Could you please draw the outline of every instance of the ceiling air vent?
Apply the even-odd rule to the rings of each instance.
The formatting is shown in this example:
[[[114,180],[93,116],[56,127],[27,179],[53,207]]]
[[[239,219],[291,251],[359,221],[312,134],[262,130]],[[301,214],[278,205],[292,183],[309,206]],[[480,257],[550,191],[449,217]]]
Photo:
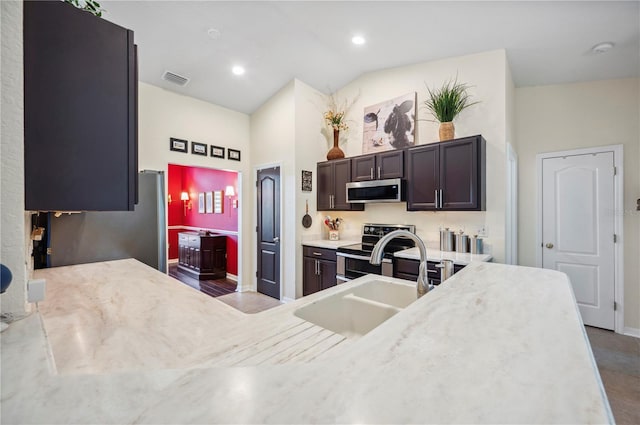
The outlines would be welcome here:
[[[178,85],[181,86],[185,86],[189,81],[189,79],[183,76],[173,73],[169,71],[165,71],[162,77],[165,80]]]

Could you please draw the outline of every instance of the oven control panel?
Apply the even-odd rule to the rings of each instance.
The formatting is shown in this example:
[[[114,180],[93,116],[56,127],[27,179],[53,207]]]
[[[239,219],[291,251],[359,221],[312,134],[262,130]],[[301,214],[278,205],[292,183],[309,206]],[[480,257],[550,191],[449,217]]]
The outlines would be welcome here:
[[[406,230],[412,233],[415,233],[415,225],[399,225],[377,224],[365,224],[363,227],[363,235],[368,236],[374,236],[381,237],[393,231],[398,230]]]

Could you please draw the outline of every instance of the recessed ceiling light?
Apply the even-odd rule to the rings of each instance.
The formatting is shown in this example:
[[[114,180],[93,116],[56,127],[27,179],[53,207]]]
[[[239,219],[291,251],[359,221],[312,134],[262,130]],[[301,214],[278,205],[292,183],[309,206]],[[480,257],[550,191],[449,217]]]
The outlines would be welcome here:
[[[233,74],[239,76],[245,74],[245,70],[244,67],[237,65],[235,66],[233,66],[232,71]]]
[[[361,45],[365,44],[366,41],[365,38],[359,35],[353,36],[351,40],[353,44],[357,45]]]
[[[591,48],[593,49],[591,49],[593,53],[602,53],[606,52],[610,50],[614,47],[614,43],[610,42],[604,42],[596,45]]]
[[[215,28],[212,28],[208,29],[207,33],[210,38],[214,40],[219,38],[221,34],[220,30],[219,30]]]

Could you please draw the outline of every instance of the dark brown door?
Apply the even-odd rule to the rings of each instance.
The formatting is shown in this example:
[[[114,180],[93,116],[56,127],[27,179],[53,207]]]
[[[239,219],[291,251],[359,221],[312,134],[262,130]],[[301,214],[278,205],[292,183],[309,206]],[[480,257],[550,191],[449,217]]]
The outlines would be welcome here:
[[[439,208],[445,210],[463,210],[468,209],[472,210],[478,208],[478,139],[474,137],[446,143],[440,145],[440,188],[442,191],[442,198]]]
[[[320,281],[321,289],[326,289],[337,285],[337,281],[336,277],[337,269],[336,262],[324,260],[318,260],[319,265],[320,277]]]
[[[343,159],[332,161],[334,167],[334,182],[335,186],[334,190],[333,207],[334,210],[348,210],[352,209],[351,205],[346,200],[346,185],[351,179],[351,159]]]
[[[257,232],[258,237],[257,254],[257,290],[261,293],[279,299],[280,295],[280,167],[274,167],[258,171],[257,192],[257,203],[258,207],[257,214],[258,221]]]
[[[377,155],[376,168],[375,173],[378,179],[404,178],[404,150],[391,150],[393,151],[384,152]]]
[[[319,269],[318,271],[319,264],[317,259],[309,257],[303,257],[303,296],[309,295],[319,291],[323,288],[321,288],[320,280],[318,275]]]
[[[320,211],[325,211],[331,209],[334,185],[333,174],[334,176],[332,163],[329,162],[317,163],[317,209]]]
[[[436,210],[436,191],[440,189],[439,182],[439,169],[440,165],[439,156],[439,144],[433,144],[407,150],[407,210],[411,211],[420,210]]]
[[[376,179],[377,177],[375,173],[376,163],[376,159],[375,155],[367,155],[363,156],[355,157],[351,159],[351,166],[352,170],[351,181],[367,181]]]

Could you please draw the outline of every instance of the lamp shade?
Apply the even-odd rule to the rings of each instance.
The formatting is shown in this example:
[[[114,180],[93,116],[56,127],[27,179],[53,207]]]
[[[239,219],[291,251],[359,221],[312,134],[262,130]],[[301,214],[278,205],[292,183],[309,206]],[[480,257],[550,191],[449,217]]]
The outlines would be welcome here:
[[[227,186],[225,190],[225,194],[230,197],[236,196],[235,195],[235,190],[233,186],[229,185],[230,186]]]
[[[181,191],[181,197],[180,199],[184,201],[188,201],[189,199],[189,194],[187,192],[183,191],[182,193]]]

